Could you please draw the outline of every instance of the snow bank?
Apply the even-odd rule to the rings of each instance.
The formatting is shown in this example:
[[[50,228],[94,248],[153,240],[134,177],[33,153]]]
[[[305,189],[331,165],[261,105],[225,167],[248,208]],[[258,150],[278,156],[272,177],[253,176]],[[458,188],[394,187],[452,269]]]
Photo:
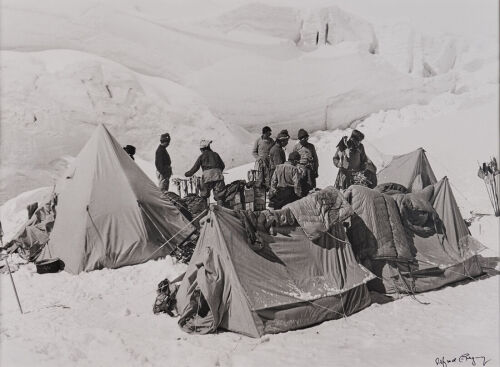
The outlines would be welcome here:
[[[172,137],[171,148],[174,173],[182,173],[194,163],[198,149],[199,139],[203,136],[214,140],[213,148],[220,152],[229,166],[243,163],[247,158],[246,152],[250,151],[252,137],[241,128],[232,126],[213,116],[200,98],[185,88],[168,80],[141,75],[113,62],[84,53],[66,50],[54,50],[35,53],[26,53],[2,51],[2,85],[1,96],[2,104],[0,153],[2,157],[1,188],[3,200],[15,193],[43,185],[51,185],[67,164],[60,158],[66,155],[75,156],[86,142],[95,127],[103,122],[123,145],[130,144],[136,146],[138,155],[150,161],[154,159],[154,153],[159,142],[159,134],[169,131]]]

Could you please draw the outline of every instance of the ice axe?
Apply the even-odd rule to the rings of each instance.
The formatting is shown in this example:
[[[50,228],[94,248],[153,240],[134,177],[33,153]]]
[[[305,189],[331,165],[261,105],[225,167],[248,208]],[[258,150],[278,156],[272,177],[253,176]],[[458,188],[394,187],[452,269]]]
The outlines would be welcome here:
[[[13,278],[7,258],[8,255],[7,254],[4,258],[9,274],[12,284],[17,301],[21,314],[23,314],[23,312],[19,298],[15,284]],[[0,221],[0,247],[3,247],[3,231],[2,226]]]

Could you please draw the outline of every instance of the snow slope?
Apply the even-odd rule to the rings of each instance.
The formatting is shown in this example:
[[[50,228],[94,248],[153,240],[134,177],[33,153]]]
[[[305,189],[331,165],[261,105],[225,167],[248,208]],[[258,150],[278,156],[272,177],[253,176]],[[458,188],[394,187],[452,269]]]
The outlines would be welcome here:
[[[182,173],[195,158],[192,147],[201,136],[218,136],[226,142],[215,146],[230,168],[250,160],[249,147],[253,139],[239,125],[255,133],[265,124],[278,128],[287,127],[293,135],[302,126],[312,131],[345,127],[381,110],[398,109],[410,104],[426,104],[443,92],[462,93],[479,83],[477,75],[491,79],[497,59],[490,29],[482,26],[479,39],[451,33],[426,34],[407,21],[390,18],[390,13],[401,9],[389,1],[391,12],[384,14],[382,25],[356,2],[335,7],[332,2],[315,0],[305,5],[299,1],[285,2],[274,0],[266,4],[246,1],[214,0],[210,2],[191,1],[75,1],[52,0],[50,5],[31,0],[6,0],[1,3],[1,77],[0,100],[2,107],[1,125],[0,203],[13,195],[43,185],[51,185],[65,165],[66,156],[74,156],[81,148],[96,124],[104,121],[123,143],[136,145],[139,156],[151,161],[158,134],[176,127],[172,147],[175,173]]]
[[[13,194],[42,185],[52,184],[66,165],[65,155],[76,156],[99,123],[105,123],[120,142],[137,146],[137,155],[153,161],[160,134],[169,131],[172,136],[171,150],[176,152],[172,157],[174,172],[178,173],[185,172],[196,159],[192,152],[197,150],[200,136],[214,139],[214,148],[224,153],[228,165],[242,164],[247,158],[245,152],[251,148],[251,135],[241,128],[224,122],[214,116],[198,96],[180,85],[165,79],[142,75],[113,62],[85,53],[67,50],[51,50],[34,53],[24,53],[5,51],[1,54],[2,74],[1,157],[1,169],[0,200],[4,200]]]

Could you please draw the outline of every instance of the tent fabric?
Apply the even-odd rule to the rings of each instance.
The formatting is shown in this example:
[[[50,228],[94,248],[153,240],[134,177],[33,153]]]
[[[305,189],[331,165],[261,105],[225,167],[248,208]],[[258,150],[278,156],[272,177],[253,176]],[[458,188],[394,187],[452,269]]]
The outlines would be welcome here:
[[[410,191],[416,191],[421,190],[427,186],[435,184],[437,180],[435,175],[425,154],[425,150],[423,148],[419,148],[412,152],[394,157],[390,163],[377,174],[378,180],[378,184],[391,183],[396,183],[404,186]]]
[[[264,232],[258,232],[262,243],[262,250],[256,251],[251,248],[245,229],[233,211],[214,205],[204,221],[195,252],[177,293],[177,305],[180,316],[179,325],[187,332],[204,333],[213,332],[220,328],[255,337],[268,333],[275,333],[303,327],[357,312],[370,304],[370,297],[365,283],[373,278],[372,274],[357,263],[341,223],[334,225],[313,243],[300,226],[282,226],[276,228],[277,234],[273,236]]]
[[[431,200],[433,206],[443,222],[446,232],[447,239],[455,251],[463,257],[471,253],[476,253],[486,248],[472,237],[468,228],[461,214],[447,177],[445,177],[434,185],[434,194]]]
[[[16,234],[4,247],[9,253],[18,252],[21,257],[29,261],[35,261],[41,254],[50,237],[50,234],[53,228],[56,215],[57,194],[52,193],[51,198],[41,206],[36,203],[28,205],[28,219],[26,222]]]
[[[425,154],[421,148],[413,152],[397,157],[379,173],[380,186],[376,189],[393,197],[400,211],[399,219],[405,228],[406,239],[412,258],[404,259],[389,256],[385,258],[376,254],[394,255],[393,249],[384,245],[381,228],[380,221],[385,222],[387,227],[388,220],[383,218],[384,211],[377,195],[364,193],[367,189],[359,189],[355,187],[346,193],[359,220],[353,219],[350,234],[355,233],[351,238],[356,254],[362,258],[362,263],[378,277],[369,283],[370,289],[387,293],[396,292],[422,292],[437,288],[450,283],[480,275],[482,271],[476,255],[485,247],[471,236],[459,210],[447,178],[437,182]],[[406,193],[399,185],[410,187],[412,192]],[[404,246],[404,241],[398,242]],[[393,220],[398,218],[392,215]]]
[[[484,247],[469,235],[460,236],[455,226],[459,223],[461,217],[442,221],[429,201],[424,204],[426,195],[419,195],[419,193],[395,194],[397,201],[387,195],[359,186],[353,186],[344,194],[351,203],[356,214],[348,231],[355,252],[361,263],[378,277],[367,284],[370,290],[386,293],[405,293],[422,292],[437,288],[450,283],[480,275],[482,270],[477,258],[477,251]],[[433,211],[432,221],[438,221],[439,225],[424,224],[429,227],[426,232],[411,224],[399,212],[405,213],[404,205],[410,201],[413,206],[413,210]],[[434,192],[433,198],[439,198],[444,212],[460,214],[453,209],[453,202],[449,201],[450,195],[445,201],[439,182],[434,190],[426,190],[427,194]],[[458,247],[453,244],[453,238],[457,237],[461,238],[457,244],[464,243],[468,246]]]
[[[73,273],[104,268],[116,268],[140,263],[169,254],[175,247],[195,229],[168,199],[161,197],[161,192],[128,155],[109,132],[104,125],[100,125],[75,160],[70,174],[55,190],[59,192],[58,213],[48,246],[52,257],[58,257],[64,261],[66,270]],[[170,243],[159,250],[160,246],[177,233],[178,234]]]

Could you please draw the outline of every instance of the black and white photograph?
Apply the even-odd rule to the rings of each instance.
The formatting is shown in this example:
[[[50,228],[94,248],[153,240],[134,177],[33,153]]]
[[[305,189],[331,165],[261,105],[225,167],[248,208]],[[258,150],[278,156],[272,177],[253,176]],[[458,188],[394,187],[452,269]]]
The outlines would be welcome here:
[[[500,33],[499,0],[0,0],[0,367],[166,367],[382,367],[500,367]]]

